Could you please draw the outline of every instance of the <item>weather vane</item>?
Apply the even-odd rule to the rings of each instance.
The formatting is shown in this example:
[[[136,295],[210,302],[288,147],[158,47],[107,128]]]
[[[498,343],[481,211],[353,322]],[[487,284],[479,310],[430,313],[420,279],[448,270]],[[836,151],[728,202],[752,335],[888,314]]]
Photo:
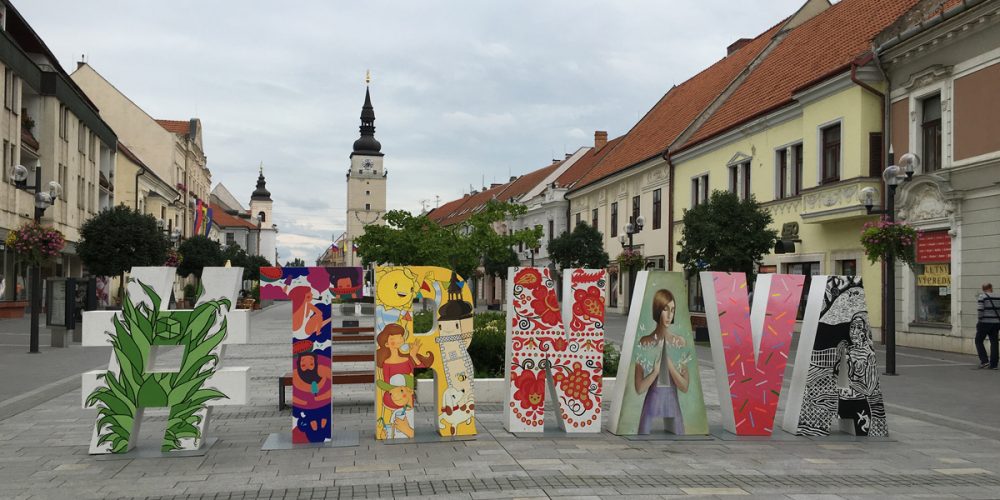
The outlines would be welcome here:
[[[366,85],[369,85],[371,81],[371,75],[370,70],[366,70],[365,81]]]

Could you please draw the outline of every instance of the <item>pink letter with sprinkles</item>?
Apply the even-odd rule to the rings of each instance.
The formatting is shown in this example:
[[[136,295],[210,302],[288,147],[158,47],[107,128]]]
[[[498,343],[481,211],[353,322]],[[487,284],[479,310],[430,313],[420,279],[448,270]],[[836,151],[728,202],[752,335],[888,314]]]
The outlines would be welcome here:
[[[746,276],[742,273],[701,272],[701,278],[724,427],[728,431],[741,436],[771,436],[804,281],[803,275],[758,274],[752,309],[749,303]]]

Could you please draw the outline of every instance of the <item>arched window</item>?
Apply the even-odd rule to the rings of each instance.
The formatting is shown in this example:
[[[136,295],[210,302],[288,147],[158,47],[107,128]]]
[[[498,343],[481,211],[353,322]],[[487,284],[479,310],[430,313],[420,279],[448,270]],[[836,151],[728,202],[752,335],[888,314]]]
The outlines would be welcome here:
[[[260,211],[257,215],[258,219],[261,223],[266,222],[266,216],[264,211]]]

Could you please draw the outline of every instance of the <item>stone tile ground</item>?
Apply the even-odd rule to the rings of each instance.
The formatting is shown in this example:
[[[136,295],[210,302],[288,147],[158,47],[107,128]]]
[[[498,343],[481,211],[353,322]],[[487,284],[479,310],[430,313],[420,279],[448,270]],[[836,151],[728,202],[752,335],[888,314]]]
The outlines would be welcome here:
[[[373,440],[372,385],[350,387],[335,393],[334,428],[360,432],[358,447],[264,451],[259,449],[269,433],[288,431],[290,416],[276,409],[275,378],[288,368],[287,306],[275,306],[255,316],[252,345],[228,347],[226,364],[252,366],[251,405],[215,408],[210,434],[219,439],[203,457],[110,459],[89,456],[86,449],[96,412],[79,408],[80,390],[72,391],[0,422],[0,498],[386,498],[390,497],[475,498],[567,497],[580,498],[713,498],[733,495],[806,499],[849,498],[1000,498],[1000,443],[985,433],[977,433],[906,414],[889,413],[893,441],[830,440],[777,440],[633,441],[606,433],[590,437],[518,438],[502,430],[500,404],[477,404],[480,433],[474,440],[387,445]],[[166,420],[163,411],[150,411],[140,436],[145,445],[156,444]],[[703,362],[702,375],[711,422],[719,422],[713,372]],[[420,404],[417,414],[426,432],[432,432],[432,408]]]

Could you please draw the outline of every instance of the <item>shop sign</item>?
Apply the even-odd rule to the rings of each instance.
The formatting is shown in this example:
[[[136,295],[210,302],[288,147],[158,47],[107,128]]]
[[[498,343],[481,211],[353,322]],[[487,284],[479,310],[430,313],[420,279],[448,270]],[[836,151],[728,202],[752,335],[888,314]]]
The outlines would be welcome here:
[[[950,287],[950,264],[929,264],[924,266],[924,274],[917,275],[917,286],[936,287]]]
[[[923,232],[918,233],[916,263],[926,263],[951,262],[951,237],[945,229],[940,231]]]

